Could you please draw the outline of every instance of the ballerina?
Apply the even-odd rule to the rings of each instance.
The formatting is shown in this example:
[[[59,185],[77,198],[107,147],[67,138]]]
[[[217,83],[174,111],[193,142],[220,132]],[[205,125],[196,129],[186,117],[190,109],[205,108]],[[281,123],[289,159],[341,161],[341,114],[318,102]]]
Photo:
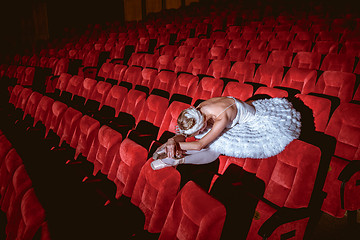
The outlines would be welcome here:
[[[284,98],[276,98],[253,100],[244,102],[232,97],[217,97],[206,100],[197,106],[196,108],[192,107],[186,109],[181,112],[177,120],[177,134],[156,150],[153,156],[155,160],[151,163],[152,169],[157,170],[165,167],[174,166],[181,164],[206,164],[215,160],[222,154],[228,156],[240,158],[255,158],[259,159],[266,158],[279,154],[291,141],[299,137],[301,130],[300,113],[295,110],[290,102]],[[196,141],[186,141],[186,137],[195,137]]]

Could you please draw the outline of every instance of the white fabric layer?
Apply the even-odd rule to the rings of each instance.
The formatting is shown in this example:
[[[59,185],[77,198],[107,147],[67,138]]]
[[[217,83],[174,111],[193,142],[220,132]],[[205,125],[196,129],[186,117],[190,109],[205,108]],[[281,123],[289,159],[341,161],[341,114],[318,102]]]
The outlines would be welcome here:
[[[267,158],[279,154],[293,140],[299,137],[301,129],[300,113],[295,110],[290,102],[284,98],[273,98],[269,99],[262,99],[251,102],[255,109],[250,105],[235,99],[238,110],[237,115],[232,123],[225,129],[221,135],[207,146],[210,149],[224,155],[240,158],[257,158],[255,159]],[[202,133],[195,137],[200,140],[211,128],[211,126]]]

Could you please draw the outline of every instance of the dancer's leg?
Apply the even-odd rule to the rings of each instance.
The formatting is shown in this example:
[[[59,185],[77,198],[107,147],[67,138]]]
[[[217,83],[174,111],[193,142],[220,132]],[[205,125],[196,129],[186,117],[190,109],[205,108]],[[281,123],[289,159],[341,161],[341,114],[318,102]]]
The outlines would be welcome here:
[[[219,157],[220,153],[207,149],[203,149],[198,151],[194,150],[188,150],[185,155],[184,160],[181,161],[182,164],[198,164],[196,165],[210,163],[214,161]],[[177,161],[179,161],[180,160],[169,158],[164,158],[166,159],[162,159],[163,162],[170,165],[177,165]]]

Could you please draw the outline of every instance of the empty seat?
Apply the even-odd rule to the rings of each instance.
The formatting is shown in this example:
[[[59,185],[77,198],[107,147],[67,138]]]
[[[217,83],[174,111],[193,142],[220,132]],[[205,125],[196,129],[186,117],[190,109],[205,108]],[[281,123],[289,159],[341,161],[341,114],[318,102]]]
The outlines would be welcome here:
[[[220,239],[226,215],[226,209],[219,201],[212,197],[206,192],[192,181],[190,181],[183,187],[175,199],[161,231],[159,239],[175,239],[177,238],[182,239],[184,238],[200,240],[205,239],[209,240],[212,239]]]
[[[242,49],[243,50],[235,48],[230,48],[226,53],[224,60],[232,61],[233,62],[240,61],[244,61],[245,59],[246,54],[246,50]]]
[[[80,120],[82,116],[83,116],[81,112],[77,110],[70,107],[68,108],[67,108],[63,115],[56,133],[60,139],[59,142],[59,146],[61,146],[64,142],[70,146],[75,130],[78,126]]]
[[[266,50],[270,51],[279,50],[287,50],[289,43],[288,41],[284,40],[275,39],[271,39],[268,44],[266,48]]]
[[[333,31],[320,31],[317,36],[316,39],[316,41],[333,41],[338,42],[340,37],[340,34]]]
[[[206,74],[214,77],[217,78],[227,77],[229,73],[231,66],[230,61],[224,60],[213,60],[210,64],[207,70]]]
[[[141,61],[141,66],[144,68],[154,68],[156,64],[156,62],[158,58],[158,56],[154,54],[152,54],[146,53],[148,54],[144,54],[144,56]]]
[[[142,78],[141,81],[140,81],[136,84],[139,85],[147,87],[150,92],[152,90],[155,79],[158,74],[158,70],[156,69],[148,68],[144,68],[141,73]]]
[[[190,57],[181,57],[179,56],[174,59],[174,71],[175,73],[182,72],[186,72],[190,63]]]
[[[320,66],[321,56],[321,54],[313,52],[298,52],[294,58],[292,63],[291,66],[292,67],[308,69],[313,69],[318,70]]]
[[[356,139],[359,134],[359,120],[360,107],[358,104],[346,103],[341,103],[332,115],[328,124],[325,130],[325,134],[329,135],[336,138],[336,144],[335,151],[332,157],[326,179],[325,184],[323,189],[327,194],[321,209],[327,213],[338,218],[344,217],[346,210],[349,221],[356,221],[356,212],[360,207],[358,186],[357,183],[360,177],[358,165],[359,144]]]
[[[250,98],[253,94],[253,86],[248,84],[236,82],[228,82],[226,85],[222,94],[222,96],[232,96],[242,101],[245,101]]]
[[[142,66],[143,59],[145,55],[144,53],[132,53],[132,54],[128,61],[128,65],[131,66]]]
[[[225,58],[226,50],[224,47],[217,46],[213,46],[213,48],[212,46],[208,52],[207,57],[207,58],[213,60],[221,60]]]
[[[314,90],[317,76],[317,72],[315,70],[311,70],[294,68],[290,68],[284,77],[281,86],[284,87],[294,89],[300,92],[297,93],[299,93],[308,94]]]
[[[119,64],[115,64],[115,65],[112,72],[109,75],[107,80],[106,81],[111,83],[115,85],[118,85],[122,80],[126,70],[127,70],[128,66],[126,65]]]
[[[170,93],[171,89],[173,86],[175,82],[177,77],[175,72],[170,71],[162,71],[158,73],[154,80],[153,87],[153,89],[158,89],[163,90]]]
[[[245,62],[253,63],[257,64],[261,64],[266,63],[268,56],[268,51],[264,50],[255,49],[251,49],[247,54],[245,60]]]
[[[339,98],[341,102],[350,102],[354,93],[356,78],[355,74],[351,73],[332,71],[324,71],[321,75],[316,83],[315,87],[314,92],[327,95],[333,96]]]
[[[163,69],[167,70],[171,70],[173,71],[175,70],[174,61],[174,57],[171,55],[161,55],[157,60],[155,66],[158,70],[159,71],[163,70]]]
[[[190,58],[198,58],[200,59],[207,58],[208,53],[209,49],[206,47],[195,46],[190,55]]]
[[[289,95],[287,91],[280,89],[269,87],[261,86],[255,91],[254,95],[267,95],[273,98],[277,97],[280,98],[288,97],[288,95]]]
[[[315,52],[323,55],[327,55],[329,53],[337,53],[338,51],[338,43],[334,41],[316,41],[314,46],[312,50],[312,52]]]
[[[232,66],[228,75],[228,79],[229,78],[235,79],[242,83],[245,82],[251,82],[254,76],[255,70],[255,65],[254,63],[244,62],[235,62]]]
[[[209,64],[209,60],[206,58],[196,58],[192,59],[187,68],[186,72],[193,74],[193,75],[206,74]]]
[[[209,77],[205,77],[200,80],[200,81],[195,91],[195,93],[192,101],[192,105],[194,105],[197,100],[206,100],[210,98],[222,96],[221,95],[223,89],[224,83],[222,80],[215,78]]]
[[[160,55],[168,55],[174,57],[176,52],[177,52],[178,48],[176,45],[167,45],[163,46],[160,50]]]
[[[175,94],[188,96],[188,97],[192,98],[195,93],[195,91],[199,81],[199,79],[198,77],[191,74],[181,73],[177,78],[170,92],[171,97],[172,96]]]
[[[308,40],[292,40],[289,45],[288,48],[288,50],[294,53],[301,52],[309,52],[311,51],[312,41]]]
[[[114,68],[115,64],[111,63],[105,63],[107,62],[103,63],[97,74],[97,79],[104,81],[109,77]]]
[[[299,99],[307,106],[312,110],[312,115],[314,119],[313,123],[316,131],[324,132],[326,127],[329,120],[331,107],[331,101],[328,99],[306,94],[298,94],[295,96]]]
[[[256,40],[251,40],[248,42],[247,49],[248,50],[254,49],[265,50],[267,45],[267,41],[261,40],[254,39]]]
[[[360,57],[360,38],[359,41],[345,41],[340,51],[341,54],[344,54],[357,57]]]
[[[265,64],[261,64],[256,71],[255,75],[252,81],[252,82],[257,83],[263,84],[269,87],[271,87],[281,85],[284,69],[283,67],[276,65]]]
[[[324,58],[320,67],[320,70],[325,71],[336,71],[349,72],[349,73],[353,72],[354,65],[355,61],[355,57],[350,55],[340,54],[329,53]]]
[[[246,48],[248,43],[249,42],[243,39],[235,39],[233,40],[232,40],[230,45],[229,48],[229,49],[234,48],[241,50],[246,50]]]
[[[293,57],[293,53],[287,50],[273,50],[270,54],[269,59],[268,57],[267,63],[273,65],[277,65],[285,67],[290,67]]]
[[[122,80],[120,81],[124,82],[131,83],[133,89],[141,80],[141,75],[142,69],[141,67],[131,66],[127,68],[125,72]]]
[[[194,46],[188,45],[181,45],[183,46],[179,46],[179,47],[175,53],[175,56],[180,57],[190,57],[194,48]]]

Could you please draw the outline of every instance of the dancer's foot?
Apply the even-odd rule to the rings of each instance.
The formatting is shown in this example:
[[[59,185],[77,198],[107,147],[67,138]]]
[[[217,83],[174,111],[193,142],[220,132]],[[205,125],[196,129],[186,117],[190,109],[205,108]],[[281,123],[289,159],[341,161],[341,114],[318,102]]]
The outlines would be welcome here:
[[[185,162],[185,159],[183,158],[178,159],[168,158],[163,158],[165,159],[160,159],[154,160],[151,164],[151,166],[153,170],[158,170],[167,167],[176,166]]]

